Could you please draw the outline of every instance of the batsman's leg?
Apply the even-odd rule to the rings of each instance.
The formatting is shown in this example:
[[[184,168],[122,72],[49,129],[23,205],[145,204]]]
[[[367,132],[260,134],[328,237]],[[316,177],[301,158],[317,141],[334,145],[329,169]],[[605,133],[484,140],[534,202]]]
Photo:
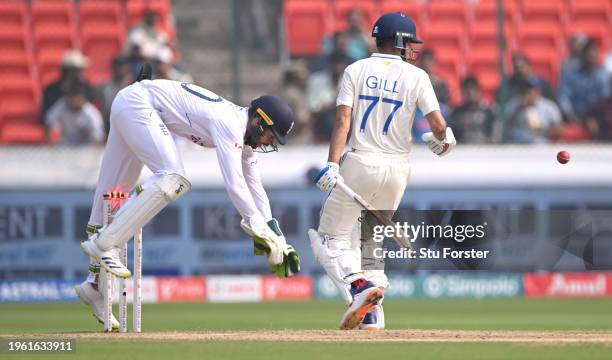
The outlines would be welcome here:
[[[340,329],[353,329],[359,325],[367,313],[382,297],[382,291],[366,281],[361,266],[361,255],[359,247],[352,246],[351,237],[361,212],[361,207],[339,189],[333,189],[323,206],[318,234],[324,240],[317,243],[311,235],[311,244],[322,243],[331,251],[327,251],[327,262],[320,261],[328,274],[334,281],[349,303],[341,321]],[[345,182],[363,195],[368,195],[375,189],[371,186],[375,182],[369,175],[369,168],[365,166],[355,157],[349,154],[345,157],[340,170]],[[329,263],[335,264],[340,270],[335,273]],[[325,252],[319,251],[319,258],[324,259]],[[344,285],[340,285],[343,281]]]

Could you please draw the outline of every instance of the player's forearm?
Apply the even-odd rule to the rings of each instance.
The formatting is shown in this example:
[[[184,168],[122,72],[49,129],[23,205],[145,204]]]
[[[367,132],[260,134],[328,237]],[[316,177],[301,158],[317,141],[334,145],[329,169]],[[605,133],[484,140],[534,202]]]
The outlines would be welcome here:
[[[438,140],[444,140],[446,135],[446,123],[443,117],[440,112],[440,111],[435,110],[425,116],[428,122],[432,132]]]
[[[344,149],[347,139],[350,125],[352,110],[349,106],[341,105],[337,107],[336,114],[336,118],[332,132],[329,151],[328,162],[332,162],[339,163],[340,157]]]
[[[248,187],[256,206],[264,218],[268,219],[272,217],[271,213],[271,209],[268,196],[264,188],[262,183],[260,174],[257,168],[253,167],[243,162],[243,173]]]

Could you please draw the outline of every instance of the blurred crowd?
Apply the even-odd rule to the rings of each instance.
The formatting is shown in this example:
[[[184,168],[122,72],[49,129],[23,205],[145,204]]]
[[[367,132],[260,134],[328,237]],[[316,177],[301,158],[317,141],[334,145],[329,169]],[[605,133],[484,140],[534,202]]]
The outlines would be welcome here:
[[[447,83],[439,75],[436,69],[435,51],[428,47],[421,48],[416,65],[428,73],[440,104],[442,113],[454,131],[459,142],[473,144],[500,143],[514,143],[527,144],[560,141],[568,142],[589,141],[612,141],[612,49],[599,49],[596,42],[582,34],[575,34],[569,41],[570,56],[562,60],[559,85],[555,88],[544,78],[533,70],[527,57],[519,52],[512,54],[512,67],[497,91],[494,102],[485,101],[477,74],[467,74],[461,81],[461,99],[452,99]],[[366,57],[376,50],[369,32],[365,32],[364,19],[359,11],[353,10],[347,14],[348,28],[323,40],[321,54],[313,59],[295,61],[284,71],[282,91],[295,110],[298,118],[293,139],[293,143],[326,143],[330,137],[334,122],[336,93],[345,67],[355,61]],[[413,128],[414,141],[419,142],[421,133],[429,131],[425,116],[417,112]]]
[[[41,104],[40,121],[45,127],[49,142],[70,145],[99,144],[104,143],[109,130],[109,120],[112,101],[119,90],[133,82],[144,62],[153,64],[153,77],[159,79],[168,79],[189,82],[193,80],[189,74],[183,71],[168,35],[156,25],[160,16],[154,10],[146,10],[142,22],[129,29],[124,49],[113,57],[111,68],[112,77],[104,82],[95,86],[88,82],[85,74],[90,62],[79,50],[73,49],[66,52],[62,58],[60,76],[56,81],[49,84],[43,91]]]
[[[426,46],[420,50],[416,65],[428,73],[441,106],[441,111],[461,143],[481,144],[486,143],[544,143],[554,141],[612,141],[612,49],[599,49],[596,42],[580,33],[569,39],[570,56],[561,60],[559,85],[555,88],[544,78],[533,70],[527,57],[519,52],[512,55],[512,67],[496,92],[495,101],[485,101],[477,74],[467,74],[461,81],[461,99],[452,99],[447,82],[437,73],[435,51]],[[141,23],[129,29],[124,48],[112,61],[112,78],[93,87],[87,80],[85,74],[90,62],[79,50],[68,50],[61,61],[61,77],[43,90],[40,121],[46,128],[49,142],[71,145],[103,143],[109,130],[110,107],[117,91],[133,82],[143,62],[150,62],[154,68],[154,77],[189,82],[193,80],[180,63],[169,36],[157,24],[160,15],[148,9]],[[310,59],[295,60],[283,73],[281,92],[294,110],[297,119],[290,143],[325,143],[329,140],[335,118],[335,104],[338,86],[346,66],[376,51],[373,39],[365,30],[364,17],[357,9],[347,12],[347,28],[323,39],[320,55]],[[413,140],[419,143],[421,134],[429,130],[424,115],[417,112],[413,127]]]

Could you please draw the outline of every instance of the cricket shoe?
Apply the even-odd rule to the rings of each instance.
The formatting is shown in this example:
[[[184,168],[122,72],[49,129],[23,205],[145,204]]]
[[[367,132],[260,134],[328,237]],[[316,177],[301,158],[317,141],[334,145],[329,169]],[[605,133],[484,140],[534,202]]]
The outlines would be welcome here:
[[[362,286],[356,287],[351,287],[350,293],[351,293],[353,300],[343,315],[340,327],[341,330],[349,330],[357,328],[363,321],[365,317],[375,305],[378,305],[383,298],[383,290],[373,285],[370,281],[366,281]]]
[[[87,241],[81,243],[81,247],[85,253],[99,262],[103,266],[105,270],[116,276],[123,278],[129,278],[132,274],[127,267],[122,262],[120,254],[120,249],[115,247],[105,252],[96,245],[95,240],[97,238],[97,234],[93,234]]]
[[[385,326],[384,314],[383,310],[382,305],[375,305],[366,315],[363,320],[361,324],[359,324],[359,330],[384,330]]]
[[[84,304],[89,306],[93,312],[93,316],[97,319],[99,323],[104,324],[104,297],[102,293],[98,290],[89,282],[86,281],[74,287],[75,292],[79,298]],[[111,323],[113,331],[119,331],[119,322],[112,313],[111,316]]]

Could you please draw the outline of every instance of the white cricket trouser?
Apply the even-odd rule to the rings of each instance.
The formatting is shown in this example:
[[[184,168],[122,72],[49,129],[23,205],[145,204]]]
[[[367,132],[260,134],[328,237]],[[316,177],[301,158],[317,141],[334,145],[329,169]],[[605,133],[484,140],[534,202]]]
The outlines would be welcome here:
[[[169,173],[174,173],[185,176],[182,160],[172,136],[152,104],[150,94],[138,83],[134,83],[119,92],[112,104],[110,119],[110,132],[104,153],[89,223],[96,225],[102,225],[103,199],[103,194],[110,191],[118,191],[127,192],[131,191],[139,177],[143,164],[147,166],[153,173],[155,177]]]
[[[406,154],[387,154],[363,152],[353,150],[346,154],[340,165],[340,172],[346,184],[375,208],[381,210],[397,210],[409,180],[411,168]],[[327,236],[330,242],[339,242],[344,244],[330,244],[334,248],[344,248],[349,246],[353,251],[342,252],[343,259],[338,259],[342,265],[345,276],[344,280],[347,284],[364,276],[377,286],[385,288],[389,286],[383,271],[379,270],[374,270],[363,272],[361,268],[360,233],[356,228],[362,208],[352,199],[338,189],[334,188],[323,205],[318,231],[323,236]]]

